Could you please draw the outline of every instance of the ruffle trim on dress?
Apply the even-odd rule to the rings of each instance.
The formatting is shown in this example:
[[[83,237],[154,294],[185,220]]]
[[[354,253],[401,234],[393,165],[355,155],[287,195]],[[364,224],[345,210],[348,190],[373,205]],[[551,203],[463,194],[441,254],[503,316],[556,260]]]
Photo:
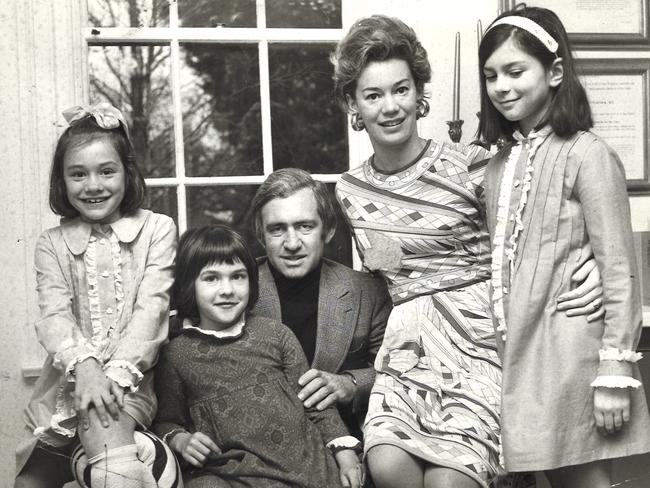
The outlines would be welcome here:
[[[592,382],[590,386],[595,387],[620,388],[627,388],[629,387],[637,389],[641,384],[640,381],[634,378],[628,376],[618,375],[599,376]]]
[[[129,388],[131,392],[136,392],[138,389],[138,383],[142,380],[143,376],[139,369],[130,362],[125,360],[110,360],[104,367],[104,371],[107,377],[116,382],[121,388]]]
[[[599,350],[599,357],[601,361],[624,361],[632,363],[635,363],[644,357],[641,353],[630,350],[620,350],[616,348],[608,348]]]
[[[53,355],[53,367],[63,371],[67,374],[69,370],[74,367],[74,363],[81,361],[77,357],[85,356],[84,359],[93,354],[95,350],[91,343],[84,336],[79,336],[78,340],[73,337],[68,338],[61,342],[59,347],[60,351]]]
[[[80,355],[76,357],[71,361],[66,369],[65,373],[66,379],[70,382],[75,382],[74,375],[74,370],[77,365],[87,359],[92,358],[96,359],[99,362],[101,362],[96,352],[88,352]]]
[[[520,143],[512,147],[510,154],[505,164],[499,194],[495,228],[493,240],[492,263],[491,262],[493,294],[492,292],[493,311],[497,324],[496,330],[502,334],[502,339],[506,341],[506,330],[504,300],[503,267],[503,262],[505,243],[505,235],[509,210],[509,206],[512,190],[512,186],[517,162],[520,156],[523,147]]]
[[[116,303],[116,312],[114,318],[114,320],[109,329],[108,336],[113,331],[119,322],[124,305],[124,291],[121,270],[122,263],[120,243],[115,233],[111,231],[109,237],[111,248],[111,254],[113,269],[114,283]]]
[[[102,323],[102,315],[98,289],[98,274],[96,256],[97,237],[91,235],[84,257],[84,262],[86,270],[86,274],[88,289],[87,294],[89,302],[89,311],[92,330],[92,343],[96,346],[101,340],[103,326]]]

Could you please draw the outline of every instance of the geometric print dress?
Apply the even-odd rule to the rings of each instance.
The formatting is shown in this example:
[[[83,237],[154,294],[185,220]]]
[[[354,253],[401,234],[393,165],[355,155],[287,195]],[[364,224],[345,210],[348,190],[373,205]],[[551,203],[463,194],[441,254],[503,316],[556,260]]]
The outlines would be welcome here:
[[[499,460],[500,446],[499,417],[501,374],[489,304],[487,280],[490,276],[490,245],[481,204],[483,174],[489,153],[482,148],[429,141],[420,155],[408,166],[392,174],[380,173],[372,164],[372,158],[343,175],[336,188],[337,197],[350,225],[365,268],[381,274],[387,282],[394,305],[375,364],[377,375],[370,397],[368,413],[364,426],[364,451],[381,444],[394,445],[430,463],[455,469],[469,476],[486,488],[502,473]]]

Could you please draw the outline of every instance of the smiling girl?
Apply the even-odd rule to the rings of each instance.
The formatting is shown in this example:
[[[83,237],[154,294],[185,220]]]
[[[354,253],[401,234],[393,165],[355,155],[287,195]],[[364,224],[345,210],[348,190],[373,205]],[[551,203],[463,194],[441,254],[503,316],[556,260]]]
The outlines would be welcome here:
[[[18,448],[16,487],[59,487],[73,478],[66,458],[75,442],[81,442],[89,464],[86,481],[89,485],[124,488],[159,482],[139,458],[133,431],[149,426],[157,409],[151,369],[156,359],[159,347],[167,337],[169,300],[176,240],[175,226],[171,218],[141,209],[145,193],[144,180],[135,163],[135,156],[124,117],[116,108],[105,103],[89,107],[76,107],[63,113],[70,125],[59,139],[54,156],[50,184],[50,207],[63,218],[60,225],[43,233],[36,244],[35,262],[40,313],[36,326],[37,335],[48,355],[26,412],[29,439]]]
[[[156,389],[160,405],[154,428],[188,465],[184,478],[186,488],[248,487],[252,486],[317,488],[342,486],[360,488],[363,483],[363,472],[354,449],[361,444],[349,434],[334,406],[321,411],[314,408],[305,409],[298,395],[301,389],[297,381],[309,368],[298,341],[289,328],[273,320],[255,316],[250,313],[258,297],[258,278],[257,265],[242,237],[224,225],[188,230],[180,240],[172,300],[183,322],[182,329],[162,351],[156,370]]]
[[[506,468],[512,471],[545,470],[555,487],[610,487],[610,459],[650,451],[650,421],[636,361],[641,357],[635,351],[641,332],[641,307],[623,165],[615,151],[589,130],[593,124],[586,94],[578,79],[566,31],[554,12],[539,8],[526,8],[503,14],[490,26],[479,47],[482,87],[480,134],[488,142],[507,141],[502,150],[491,160],[486,171],[487,212],[492,244],[492,300],[497,330],[502,341],[500,349],[503,365],[502,441]],[[567,317],[552,306],[557,295],[570,290],[572,264],[581,261],[586,243],[590,243],[603,279],[603,318],[589,325],[583,316]]]

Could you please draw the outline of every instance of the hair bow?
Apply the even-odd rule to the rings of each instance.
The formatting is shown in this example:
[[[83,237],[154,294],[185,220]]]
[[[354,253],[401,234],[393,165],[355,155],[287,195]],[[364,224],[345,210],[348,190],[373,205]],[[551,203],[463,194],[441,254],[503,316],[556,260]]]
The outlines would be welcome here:
[[[128,126],[122,113],[116,108],[108,102],[102,102],[92,105],[74,106],[62,112],[62,114],[67,123],[71,126],[76,122],[84,119],[87,117],[93,117],[99,126],[104,129],[111,129],[118,128],[121,122],[128,138]]]

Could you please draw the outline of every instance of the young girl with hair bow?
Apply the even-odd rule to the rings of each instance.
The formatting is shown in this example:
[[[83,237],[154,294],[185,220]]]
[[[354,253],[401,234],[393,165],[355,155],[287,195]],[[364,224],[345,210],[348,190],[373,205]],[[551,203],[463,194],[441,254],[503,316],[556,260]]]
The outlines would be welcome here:
[[[40,312],[36,325],[37,335],[48,355],[26,411],[26,427],[30,436],[18,449],[16,487],[59,487],[73,478],[70,464],[65,461],[77,441],[81,443],[88,465],[79,481],[88,486],[116,487],[173,486],[174,478],[166,486],[164,478],[176,468],[170,452],[168,471],[155,473],[139,457],[134,431],[148,427],[157,411],[151,369],[168,331],[169,293],[172,282],[177,230],[171,218],[142,209],[145,193],[144,180],[136,164],[134,151],[123,114],[113,106],[103,103],[89,107],[76,107],[63,113],[69,125],[58,141],[51,171],[49,200],[52,210],[62,217],[60,225],[44,232],[38,240],[35,253],[38,300]]]

